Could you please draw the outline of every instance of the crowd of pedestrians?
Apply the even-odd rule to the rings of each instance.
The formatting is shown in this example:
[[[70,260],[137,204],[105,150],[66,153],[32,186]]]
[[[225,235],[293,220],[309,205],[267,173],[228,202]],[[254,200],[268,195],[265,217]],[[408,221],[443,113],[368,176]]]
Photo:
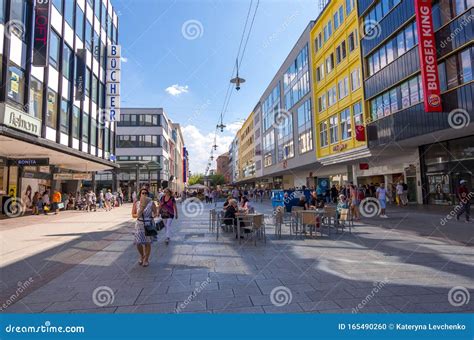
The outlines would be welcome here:
[[[110,189],[100,191],[96,194],[93,190],[89,190],[79,191],[75,193],[62,193],[58,190],[52,190],[48,189],[42,192],[37,191],[33,194],[30,186],[28,186],[22,198],[23,208],[25,212],[30,211],[34,215],[38,215],[42,214],[47,215],[51,213],[57,214],[62,210],[75,210],[91,212],[92,211],[102,210],[109,211],[113,208],[123,204],[123,195],[120,191],[112,193]]]

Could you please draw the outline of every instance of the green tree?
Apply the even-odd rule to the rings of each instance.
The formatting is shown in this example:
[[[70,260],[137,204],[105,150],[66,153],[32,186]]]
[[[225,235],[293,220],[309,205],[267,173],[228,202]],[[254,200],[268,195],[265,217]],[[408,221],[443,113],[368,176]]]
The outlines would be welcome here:
[[[212,186],[222,185],[225,184],[225,179],[224,175],[220,174],[215,174],[210,176],[210,181]]]
[[[197,174],[195,174],[191,175],[188,181],[189,186],[190,185],[199,184],[204,184],[204,175],[199,173]]]

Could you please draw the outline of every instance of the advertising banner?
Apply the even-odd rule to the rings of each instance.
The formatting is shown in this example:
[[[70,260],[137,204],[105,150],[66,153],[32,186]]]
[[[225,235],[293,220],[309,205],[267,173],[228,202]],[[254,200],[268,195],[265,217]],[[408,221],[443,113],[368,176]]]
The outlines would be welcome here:
[[[109,121],[119,121],[120,117],[120,90],[121,68],[121,49],[120,45],[110,45],[107,49],[107,60],[106,83],[106,107],[107,113],[106,119]]]
[[[78,49],[77,52],[76,75],[76,86],[75,99],[81,101],[85,99],[85,92],[86,72],[86,59],[87,53],[86,55],[87,50],[85,49]]]
[[[418,47],[419,51],[422,82],[424,97],[424,108],[426,112],[441,112],[442,110],[440,91],[440,86],[438,74],[437,54],[432,17],[432,0],[415,0],[416,23],[419,43]]]
[[[47,67],[49,58],[49,36],[50,26],[51,4],[50,0],[35,0],[35,11],[34,30],[33,53],[33,60],[32,62],[33,66],[42,67]]]

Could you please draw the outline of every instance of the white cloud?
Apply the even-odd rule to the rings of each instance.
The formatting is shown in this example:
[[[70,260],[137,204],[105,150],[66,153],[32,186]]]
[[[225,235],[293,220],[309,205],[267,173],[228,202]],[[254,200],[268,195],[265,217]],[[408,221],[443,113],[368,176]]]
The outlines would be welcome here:
[[[187,93],[188,91],[188,85],[182,86],[179,85],[179,84],[175,84],[171,86],[170,86],[164,90],[167,92],[167,93],[173,96],[178,96],[183,93]]]
[[[199,128],[193,125],[187,125],[182,128],[182,131],[186,147],[189,153],[190,169],[192,173],[204,173],[208,163],[211,149],[214,143],[214,132],[204,133],[199,130]],[[224,134],[218,133],[216,137],[216,144],[218,147],[216,151],[214,151],[214,160],[212,163],[211,168],[216,168],[215,158],[219,155],[227,152],[235,134],[224,132]]]
[[[128,62],[128,58],[124,57],[119,58],[121,59],[121,62],[126,63]]]
[[[225,129],[225,130],[234,135],[235,135],[242,126],[243,125],[243,121],[238,121],[236,122],[235,122],[228,124],[227,125]]]

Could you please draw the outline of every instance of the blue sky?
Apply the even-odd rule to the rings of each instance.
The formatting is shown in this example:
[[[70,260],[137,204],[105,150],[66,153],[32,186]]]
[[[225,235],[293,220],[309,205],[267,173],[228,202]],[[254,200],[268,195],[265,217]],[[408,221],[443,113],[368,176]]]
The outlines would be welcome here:
[[[249,6],[251,0],[114,0],[114,5],[119,15],[119,41],[122,46],[122,107],[162,107],[172,120],[182,125],[185,141],[190,153],[191,169],[192,173],[204,171],[213,141],[215,128],[222,106],[235,61]],[[241,65],[240,76],[247,80],[239,92],[234,91],[223,122],[228,127],[224,133],[219,133],[217,143],[219,147],[216,154],[226,152],[239,124],[251,111],[310,20],[314,20],[319,12],[319,0],[261,0],[258,9],[251,35]],[[258,1],[254,0],[252,9]]]

